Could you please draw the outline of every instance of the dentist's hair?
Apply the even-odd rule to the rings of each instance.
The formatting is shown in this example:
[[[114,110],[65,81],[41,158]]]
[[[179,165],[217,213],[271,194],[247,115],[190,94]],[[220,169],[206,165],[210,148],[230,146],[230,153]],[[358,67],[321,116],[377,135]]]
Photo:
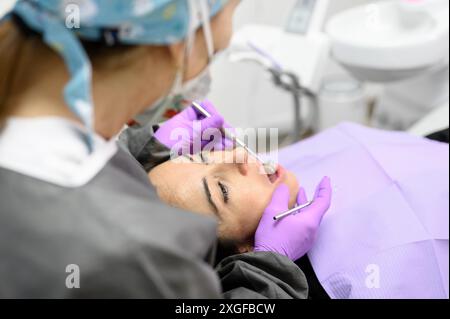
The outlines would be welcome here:
[[[0,128],[2,127],[6,118],[11,111],[11,107],[8,103],[16,77],[17,67],[18,66],[22,49],[25,43],[25,37],[11,22],[7,22],[0,27]]]
[[[62,60],[60,56],[43,42],[42,36],[28,29],[18,18],[14,18],[9,21],[0,24],[0,130],[4,124],[6,120],[11,114],[14,108],[14,99],[18,97],[30,87],[36,79],[29,78],[33,71],[43,60],[52,57]],[[134,50],[138,46],[117,45],[112,47],[100,42],[83,42],[83,45],[90,59],[94,70],[114,70],[120,68],[126,67],[131,60],[135,59],[134,53],[138,50]],[[155,60],[163,61],[167,57],[167,53],[164,47],[150,47],[149,45],[148,50]]]

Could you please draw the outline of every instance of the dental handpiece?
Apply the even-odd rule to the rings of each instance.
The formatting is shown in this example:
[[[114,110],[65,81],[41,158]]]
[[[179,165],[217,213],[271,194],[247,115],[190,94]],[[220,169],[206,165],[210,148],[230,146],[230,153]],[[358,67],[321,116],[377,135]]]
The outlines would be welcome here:
[[[230,139],[231,141],[235,141],[236,143],[237,144],[243,148],[251,155],[255,158],[261,163],[262,163],[267,174],[271,175],[276,173],[276,169],[275,165],[271,162],[268,163],[261,159],[261,158],[257,153],[252,150],[241,140],[228,130],[223,128],[223,132],[226,138]],[[194,101],[192,104],[203,116],[207,117],[211,117],[211,114],[206,110],[198,103]]]

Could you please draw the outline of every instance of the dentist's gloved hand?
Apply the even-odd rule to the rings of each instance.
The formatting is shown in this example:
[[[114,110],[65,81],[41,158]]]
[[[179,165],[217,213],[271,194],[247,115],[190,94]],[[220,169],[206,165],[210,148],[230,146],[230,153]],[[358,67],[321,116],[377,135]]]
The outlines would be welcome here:
[[[154,136],[160,143],[170,149],[178,148],[176,152],[180,154],[181,148],[184,151],[188,150],[190,154],[201,152],[207,145],[209,149],[214,145],[214,150],[218,151],[229,147],[232,142],[227,140],[220,131],[221,128],[231,128],[225,122],[222,116],[220,115],[211,102],[206,101],[200,104],[211,114],[211,118],[206,118],[191,106],[163,124],[157,131]],[[210,143],[214,141],[216,143]]]
[[[285,184],[278,187],[274,194],[270,205],[266,208],[255,235],[255,246],[254,251],[271,251],[285,256],[294,261],[304,256],[312,247],[315,241],[318,230],[323,217],[330,207],[332,194],[330,179],[326,176],[318,186],[314,197],[313,204],[294,215],[288,216],[278,221],[274,221],[274,217],[279,214],[288,210],[289,194],[289,189]],[[297,201],[299,205],[307,203],[305,191],[302,187],[299,192]]]

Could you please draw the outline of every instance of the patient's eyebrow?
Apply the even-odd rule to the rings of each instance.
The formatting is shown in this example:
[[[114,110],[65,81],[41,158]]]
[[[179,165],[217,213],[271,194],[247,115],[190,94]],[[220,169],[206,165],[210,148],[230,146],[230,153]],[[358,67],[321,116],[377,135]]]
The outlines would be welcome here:
[[[218,217],[219,213],[217,206],[212,199],[212,197],[210,189],[207,182],[206,178],[202,178],[204,179],[202,180],[205,193],[207,200],[210,205],[213,209],[215,214],[216,214]]]

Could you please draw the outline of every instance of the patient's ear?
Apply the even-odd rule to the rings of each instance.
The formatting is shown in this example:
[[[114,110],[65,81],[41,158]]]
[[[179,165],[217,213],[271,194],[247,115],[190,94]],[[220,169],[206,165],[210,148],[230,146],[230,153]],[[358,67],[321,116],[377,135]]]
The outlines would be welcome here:
[[[237,246],[237,249],[240,254],[249,253],[249,252],[253,252],[254,248],[252,244],[241,244]]]

